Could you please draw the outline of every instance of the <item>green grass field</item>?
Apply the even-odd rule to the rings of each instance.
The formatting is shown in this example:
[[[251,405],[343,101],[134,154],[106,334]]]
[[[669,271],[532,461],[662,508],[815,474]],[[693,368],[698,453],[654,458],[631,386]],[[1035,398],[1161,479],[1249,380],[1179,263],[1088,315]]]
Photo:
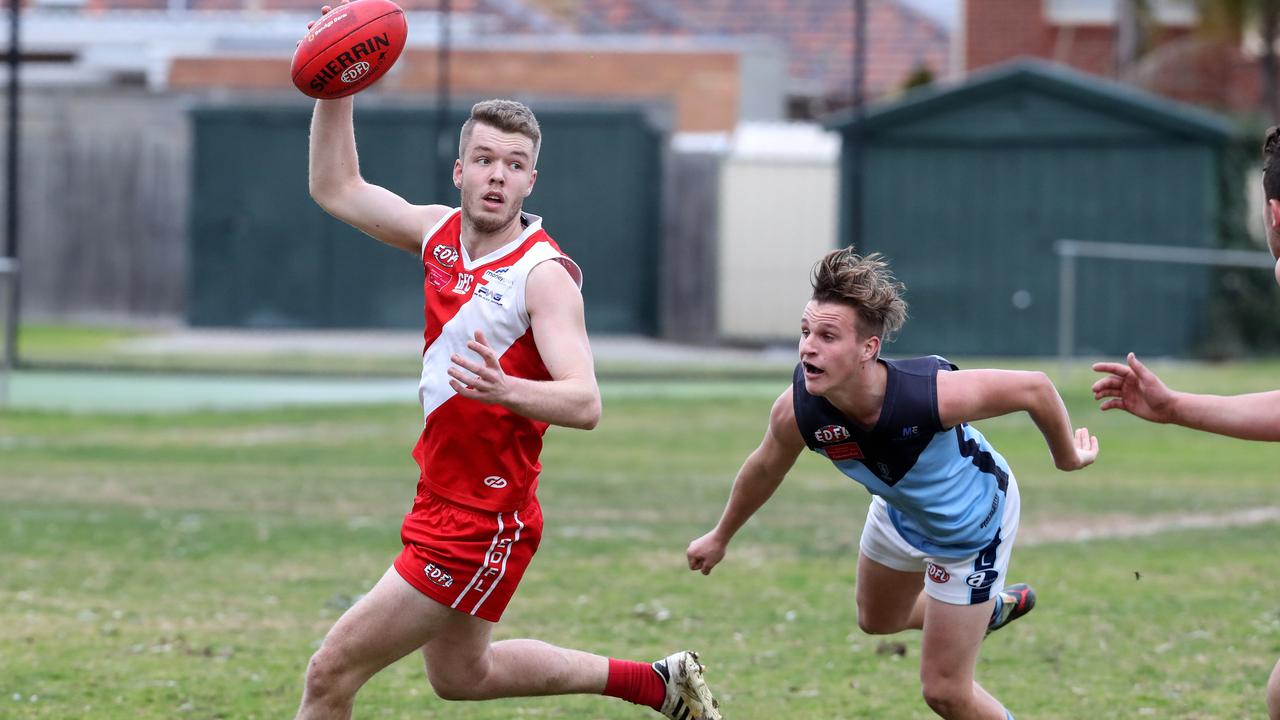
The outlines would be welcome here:
[[[343,609],[378,578],[398,550],[398,523],[412,498],[416,476],[410,454],[419,412],[409,397],[404,405],[147,416],[8,412],[0,422],[0,718],[290,718],[307,658]],[[759,439],[768,405],[786,383],[606,383],[605,421],[592,433],[553,429],[548,435],[541,495],[548,522],[543,546],[496,636],[527,636],[616,656],[647,660],[687,646],[701,650],[729,720],[793,718],[928,718],[918,687],[919,634],[871,638],[858,631],[852,599],[856,542],[869,496],[814,456],[805,456],[771,503],[739,534],[725,562],[708,578],[685,570],[684,545],[716,521],[736,467]],[[986,641],[978,678],[1021,718],[1231,718],[1263,716],[1263,685],[1280,652],[1280,525],[1171,531],[1137,539],[1026,543],[1014,552],[1012,575],[1037,585],[1041,605],[1032,615]],[[1280,445],[1249,444],[1097,412],[1087,394],[1087,371],[1062,378],[1073,418],[1101,436],[1101,462],[1080,474],[1057,473],[1032,423],[1017,416],[978,424],[1010,461],[1022,486],[1024,531],[1076,523],[1122,528],[1143,518],[1280,506]],[[415,655],[377,676],[358,697],[358,718],[645,718],[646,710],[598,697],[547,698],[475,704],[446,703],[433,697]],[[1173,383],[1220,392],[1280,386],[1280,364],[1189,366],[1164,367]],[[880,650],[884,642],[905,644],[905,657]]]

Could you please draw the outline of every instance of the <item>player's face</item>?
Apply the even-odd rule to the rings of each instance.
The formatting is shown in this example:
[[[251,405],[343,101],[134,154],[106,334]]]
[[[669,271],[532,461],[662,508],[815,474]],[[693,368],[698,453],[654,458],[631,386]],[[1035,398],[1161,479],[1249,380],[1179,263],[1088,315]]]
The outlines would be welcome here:
[[[806,306],[801,321],[801,334],[799,349],[806,389],[810,394],[820,396],[852,380],[856,382],[862,365],[869,359],[874,359],[876,345],[872,342],[874,338],[861,338],[857,329],[857,313],[852,307],[837,303],[824,303],[811,300]]]
[[[521,134],[504,132],[486,124],[477,123],[473,127],[464,155],[455,165],[454,178],[461,191],[462,212],[465,218],[481,233],[494,233],[510,225],[520,212],[524,198],[531,192],[537,175],[533,165],[533,140]]]

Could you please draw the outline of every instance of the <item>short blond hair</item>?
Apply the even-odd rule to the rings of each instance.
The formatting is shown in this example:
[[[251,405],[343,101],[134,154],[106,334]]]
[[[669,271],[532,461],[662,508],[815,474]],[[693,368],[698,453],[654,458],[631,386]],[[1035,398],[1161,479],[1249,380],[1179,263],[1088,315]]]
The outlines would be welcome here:
[[[533,155],[531,165],[535,164],[540,148],[541,134],[539,124],[532,110],[522,103],[507,99],[491,99],[476,103],[472,108],[470,117],[462,126],[459,144],[459,159],[463,157],[474,128],[478,122],[508,133],[517,133],[529,138],[533,143]]]
[[[907,303],[901,297],[906,287],[892,275],[886,258],[878,253],[860,257],[852,245],[829,253],[814,265],[812,274],[813,300],[818,302],[843,304],[855,310],[859,321],[857,330],[863,337],[878,336],[886,342],[902,327],[907,317]]]

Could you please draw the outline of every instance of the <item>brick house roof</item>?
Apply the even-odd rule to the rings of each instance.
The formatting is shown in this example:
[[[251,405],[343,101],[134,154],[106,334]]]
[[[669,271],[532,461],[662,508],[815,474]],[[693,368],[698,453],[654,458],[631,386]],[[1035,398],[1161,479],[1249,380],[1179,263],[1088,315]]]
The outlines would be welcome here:
[[[791,80],[790,94],[802,97],[820,97],[845,103],[852,94],[854,11],[851,0],[451,0],[451,12],[480,22],[471,25],[488,33],[525,35],[538,34],[628,35],[701,38],[765,37],[775,39],[785,51]],[[936,77],[950,75],[950,40],[948,31],[936,21],[896,0],[866,0],[869,11],[866,91],[872,99],[896,92],[917,69],[926,68]],[[317,12],[321,0],[183,0],[185,9],[200,11],[233,10]],[[170,0],[84,0],[86,10],[162,10],[170,6]],[[408,11],[439,11],[441,0],[396,0]]]
[[[791,78],[800,87],[826,95],[851,96],[854,23],[853,3],[846,0],[524,0],[556,15],[578,32],[659,35],[714,36],[766,36],[778,40],[787,50]],[[874,97],[897,91],[914,71],[925,66],[937,77],[949,73],[949,33],[940,23],[894,0],[867,0],[869,14],[867,26],[868,46],[867,91]]]
[[[503,33],[543,32],[565,32],[567,28],[545,13],[535,3],[528,0],[451,0],[451,13],[480,17],[488,21],[486,26]],[[183,0],[183,9],[198,11],[289,11],[318,14],[321,4],[335,4],[337,0]],[[84,0],[86,8],[92,11],[113,10],[168,10],[171,0]],[[441,0],[395,0],[404,10],[435,12],[441,10]]]

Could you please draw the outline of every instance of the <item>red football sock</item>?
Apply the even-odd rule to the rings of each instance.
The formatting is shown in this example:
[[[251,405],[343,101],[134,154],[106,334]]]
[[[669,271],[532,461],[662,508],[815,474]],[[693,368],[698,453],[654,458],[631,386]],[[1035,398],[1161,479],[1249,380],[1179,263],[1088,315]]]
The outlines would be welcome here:
[[[609,658],[608,676],[603,695],[615,697],[640,705],[659,710],[665,697],[666,690],[664,681],[649,664]]]

